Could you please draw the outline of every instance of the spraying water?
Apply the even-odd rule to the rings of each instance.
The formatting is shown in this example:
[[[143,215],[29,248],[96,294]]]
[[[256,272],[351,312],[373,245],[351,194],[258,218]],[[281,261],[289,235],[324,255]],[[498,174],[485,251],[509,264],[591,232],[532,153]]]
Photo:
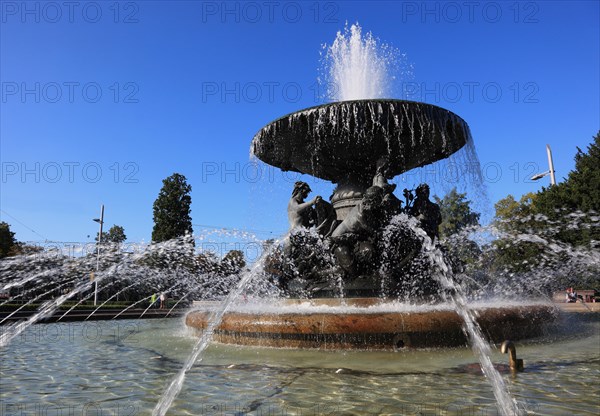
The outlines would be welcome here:
[[[517,402],[510,393],[500,374],[494,367],[490,358],[491,354],[490,346],[483,336],[481,328],[477,322],[475,314],[469,306],[467,298],[461,286],[454,281],[451,270],[446,263],[440,249],[434,245],[432,241],[420,227],[417,220],[409,217],[404,214],[400,214],[392,219],[385,232],[387,232],[403,223],[408,225],[421,239],[423,243],[423,251],[427,256],[431,264],[435,266],[432,276],[441,284],[441,296],[452,305],[464,322],[464,330],[468,337],[469,344],[479,360],[482,370],[492,386],[494,395],[498,404],[499,409],[504,416],[520,415]]]
[[[152,416],[164,416],[183,387],[186,373],[190,370],[199,357],[209,344],[215,330],[219,325],[224,315],[234,302],[244,291],[254,276],[263,269],[265,260],[271,252],[267,250],[263,254],[249,271],[245,272],[235,288],[230,292],[226,298],[217,309],[212,312],[208,320],[208,325],[203,331],[202,335],[196,343],[193,348],[183,367],[172,381],[163,394],[153,411]],[[276,242],[272,247],[278,246],[279,242]]]
[[[335,101],[366,99],[387,98],[392,96],[392,85],[395,78],[395,73],[401,58],[399,51],[395,48],[384,43],[378,43],[377,39],[369,32],[363,35],[361,26],[356,23],[337,33],[336,38],[332,44],[323,46],[322,63],[321,76],[319,80],[325,85],[326,98]]]
[[[6,290],[16,286],[24,290],[22,294],[28,300],[1,320],[0,324],[5,324],[0,335],[0,348],[6,347],[9,343],[30,326],[55,314],[66,302],[79,296],[83,297],[64,313],[60,319],[94,293],[90,291],[92,284],[88,280],[89,271],[95,268],[95,257],[89,256],[73,259],[42,252],[35,255],[17,256],[0,262],[0,288]],[[135,287],[142,293],[151,293],[157,291],[171,293],[176,297],[186,295],[213,278],[210,272],[203,273],[200,269],[186,270],[182,265],[194,266],[195,256],[191,242],[185,237],[149,246],[138,253],[129,253],[107,250],[101,261],[102,265],[101,270],[95,274],[95,280],[103,290],[113,289],[121,284],[127,285],[122,289],[118,290],[90,314],[88,318],[109,301],[123,292]],[[12,324],[6,322],[16,314],[37,301],[43,301],[37,311],[26,320]],[[141,295],[142,299],[134,303],[117,314],[114,318],[151,297]]]

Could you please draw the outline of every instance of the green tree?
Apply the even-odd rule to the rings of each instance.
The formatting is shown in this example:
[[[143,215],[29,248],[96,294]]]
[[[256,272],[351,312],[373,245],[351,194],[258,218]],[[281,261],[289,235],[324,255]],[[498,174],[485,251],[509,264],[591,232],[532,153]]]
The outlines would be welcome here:
[[[594,138],[592,143],[588,146],[587,153],[583,152],[579,147],[575,158],[575,170],[570,173],[567,182],[572,191],[571,197],[578,209],[584,212],[595,211],[600,213],[600,130]]]
[[[0,258],[2,258],[14,255],[18,253],[20,245],[15,238],[15,233],[10,230],[10,225],[5,222],[0,222]]]
[[[19,242],[15,247],[14,245],[15,253],[16,254],[23,255],[27,255],[44,251],[42,247],[26,244]]]
[[[536,213],[536,203],[538,195],[534,193],[527,193],[522,196],[518,202],[511,194],[506,197],[498,201],[495,205],[495,214],[494,225],[499,229],[504,231],[513,230],[525,230],[530,227],[534,219],[533,217]]]
[[[533,266],[537,266],[542,259],[545,248],[536,238],[531,238],[540,233],[545,223],[535,216],[536,212],[536,203],[538,195],[533,193],[529,193],[522,196],[518,202],[511,194],[495,203],[495,215],[494,224],[500,233],[499,238],[493,242],[495,253],[492,264],[497,269],[506,270],[510,272],[521,272],[530,270]]]
[[[117,225],[113,225],[108,232],[102,232],[102,242],[119,243],[124,242],[127,238],[124,231],[124,227]],[[97,232],[95,240],[98,241],[99,232],[98,234]]]
[[[526,273],[536,275],[536,285],[554,290],[570,286],[600,287],[600,279],[597,266],[579,260],[580,256],[592,258],[597,255],[597,243],[600,239],[600,223],[597,216],[600,208],[600,131],[584,153],[579,147],[575,156],[575,168],[562,183],[545,188],[535,194],[526,194],[518,202],[510,195],[497,202],[495,224],[500,232],[500,237],[492,244],[495,249],[492,265],[506,275],[513,273],[521,274]],[[542,281],[544,275],[548,281]]]
[[[470,239],[468,235],[461,234],[460,231],[470,226],[475,226],[479,225],[480,214],[471,210],[471,201],[466,199],[466,193],[461,193],[457,192],[456,188],[454,188],[442,198],[434,196],[434,201],[439,205],[442,221],[439,227],[439,231],[441,239],[440,244],[442,249],[445,254],[445,259],[452,268],[455,273],[462,273],[466,271],[470,265],[474,263],[480,255],[481,251],[476,243]]]
[[[466,199],[466,193],[458,193],[455,187],[441,199],[434,195],[435,201],[440,207],[442,218],[442,222],[439,227],[440,237],[448,237],[459,232],[466,227],[479,225],[480,214],[471,210],[471,201]]]
[[[224,271],[229,274],[239,273],[246,265],[244,254],[241,250],[229,250],[220,262]]]
[[[537,212],[543,214],[552,220],[563,224],[564,226],[557,235],[558,239],[570,244],[588,246],[595,241],[600,241],[600,229],[597,218],[600,208],[600,132],[598,132],[587,149],[587,153],[578,148],[575,157],[575,168],[562,183],[542,189],[537,195],[536,206]],[[576,219],[576,224],[567,217],[577,212],[582,213]]]
[[[196,263],[198,266],[199,273],[203,274],[214,273],[219,273],[221,269],[221,263],[216,254],[210,251],[201,251],[196,257]]]
[[[153,206],[154,222],[154,226],[152,234],[152,241],[157,242],[166,241],[193,232],[191,216],[191,198],[190,193],[192,189],[183,175],[176,173],[163,180],[163,185]]]

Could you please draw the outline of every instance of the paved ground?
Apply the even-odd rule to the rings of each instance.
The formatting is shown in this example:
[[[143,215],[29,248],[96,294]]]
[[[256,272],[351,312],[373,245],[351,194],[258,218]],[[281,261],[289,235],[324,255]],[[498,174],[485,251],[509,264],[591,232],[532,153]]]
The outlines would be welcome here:
[[[555,303],[560,309],[566,312],[600,312],[600,303],[584,303],[578,302],[576,303]]]
[[[150,309],[144,313],[145,309],[130,309],[120,315],[121,309],[110,309],[100,310],[90,315],[95,309],[78,310],[74,310],[61,319],[61,322],[68,322],[90,320],[130,319],[139,319],[143,315],[143,319],[164,318],[180,317],[187,309],[183,308],[173,310],[170,314],[168,309],[163,310],[155,309]],[[4,324],[15,321],[27,319],[37,311],[19,311],[4,322]],[[64,314],[65,310],[60,310],[55,312],[52,316],[41,320],[41,322],[55,322]],[[0,321],[4,320],[11,312],[0,312]]]

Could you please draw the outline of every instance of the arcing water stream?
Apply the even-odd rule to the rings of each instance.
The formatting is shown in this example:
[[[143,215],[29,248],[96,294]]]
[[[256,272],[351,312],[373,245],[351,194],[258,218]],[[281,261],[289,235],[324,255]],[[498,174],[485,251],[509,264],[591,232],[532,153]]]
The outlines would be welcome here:
[[[464,329],[468,336],[469,344],[480,362],[482,370],[491,384],[500,412],[506,416],[511,416],[520,414],[517,402],[509,391],[501,376],[491,361],[491,352],[490,345],[484,338],[480,327],[473,312],[469,307],[467,298],[461,286],[454,281],[451,268],[446,264],[442,252],[433,244],[431,240],[419,226],[416,219],[401,215],[391,219],[390,228],[400,221],[407,222],[414,232],[419,235],[423,243],[423,249],[434,266],[433,276],[440,284],[442,288],[441,294],[454,308],[464,321]]]
[[[208,320],[208,324],[186,360],[182,368],[166,389],[153,411],[153,416],[164,416],[182,388],[186,373],[190,370],[199,357],[209,344],[215,330],[221,322],[224,315],[235,300],[239,298],[255,275],[264,268],[264,262],[270,253],[267,249],[250,270],[243,273],[242,277],[236,287],[232,290],[221,304],[211,315]],[[278,245],[281,241],[277,241],[272,247]]]

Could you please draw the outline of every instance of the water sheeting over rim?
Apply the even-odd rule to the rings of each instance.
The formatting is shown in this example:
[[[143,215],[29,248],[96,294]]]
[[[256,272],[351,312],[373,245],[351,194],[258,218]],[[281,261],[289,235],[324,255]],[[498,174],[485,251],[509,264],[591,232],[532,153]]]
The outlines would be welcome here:
[[[356,181],[368,183],[374,175],[377,161],[382,157],[389,158],[389,178],[410,170],[446,158],[464,146],[470,139],[469,127],[463,119],[451,112],[440,107],[424,103],[389,99],[378,99],[337,102],[305,109],[280,118],[265,126],[254,136],[251,146],[251,153],[267,164],[278,167],[285,171],[294,171],[307,174],[336,183],[351,178]]]

